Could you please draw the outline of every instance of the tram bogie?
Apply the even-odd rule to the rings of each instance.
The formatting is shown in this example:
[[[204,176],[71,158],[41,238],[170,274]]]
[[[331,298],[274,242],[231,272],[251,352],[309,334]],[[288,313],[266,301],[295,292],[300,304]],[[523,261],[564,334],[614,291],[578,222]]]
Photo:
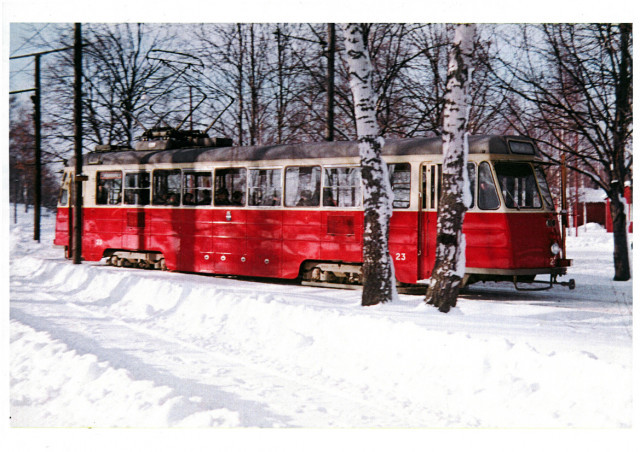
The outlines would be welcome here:
[[[106,262],[110,265],[120,267],[134,267],[144,269],[151,269],[166,270],[165,260],[162,254],[157,252],[143,252],[116,250],[105,250],[104,255]]]
[[[315,282],[316,283],[322,282],[344,284],[361,284],[362,280],[362,268],[361,264],[353,264],[338,262],[305,262],[303,265],[303,281]]]

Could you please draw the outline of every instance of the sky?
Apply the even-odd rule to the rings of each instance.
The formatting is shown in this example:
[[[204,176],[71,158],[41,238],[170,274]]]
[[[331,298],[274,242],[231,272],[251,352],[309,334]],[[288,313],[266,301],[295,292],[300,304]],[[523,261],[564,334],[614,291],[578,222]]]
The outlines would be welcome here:
[[[468,22],[538,22],[633,21],[636,13],[630,10],[623,1],[606,2],[591,0],[574,0],[559,2],[551,0],[542,0],[535,2],[535,8],[530,8],[531,2],[524,7],[514,7],[514,2],[505,0],[487,0],[480,2],[473,0],[453,0],[438,3],[436,7],[425,0],[396,0],[392,9],[381,0],[344,2],[337,0],[318,2],[307,0],[239,0],[230,5],[206,7],[207,2],[188,0],[180,2],[182,8],[176,9],[175,3],[164,0],[131,2],[119,0],[110,1],[100,5],[68,0],[53,2],[59,7],[51,8],[51,2],[25,0],[21,1],[3,1],[3,39],[9,41],[9,49],[3,41],[3,54],[11,56],[30,53],[37,50],[27,42],[34,35],[31,27],[20,26],[19,22],[43,23],[42,32],[46,33],[54,27],[46,23],[79,21],[106,22],[130,22],[134,21],[155,22],[278,22],[341,22],[352,20],[376,22]],[[28,77],[17,76],[16,71],[22,74],[33,73],[33,60],[23,62],[11,61],[11,89],[22,89],[23,84],[29,84]],[[5,56],[3,64],[8,64]]]

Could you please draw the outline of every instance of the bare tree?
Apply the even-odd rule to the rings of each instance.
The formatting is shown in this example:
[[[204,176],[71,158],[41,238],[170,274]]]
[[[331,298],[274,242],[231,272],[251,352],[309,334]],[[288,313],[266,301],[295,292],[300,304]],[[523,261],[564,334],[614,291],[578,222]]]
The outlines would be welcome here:
[[[286,57],[288,47],[283,35],[272,31],[272,26],[278,31],[278,26],[269,24],[224,24],[202,25],[196,32],[200,47],[194,50],[207,61],[207,79],[217,86],[216,90],[236,102],[233,112],[221,117],[218,130],[224,130],[224,134],[231,137],[239,145],[251,145],[286,141],[286,128],[288,72]]]
[[[143,130],[139,122],[150,123],[154,116],[147,108],[155,102],[157,111],[165,111],[176,95],[175,89],[171,89],[175,76],[160,60],[149,58],[150,50],[171,46],[172,35],[168,27],[160,25],[128,24],[90,24],[84,28],[83,89],[83,115],[86,144],[111,144],[132,146],[137,135]],[[55,126],[55,130],[49,130],[49,136],[53,134],[68,142],[73,134],[69,132],[73,125],[72,109],[59,108],[59,105],[73,105],[72,54],[68,53],[45,72],[49,96],[43,103]],[[60,26],[58,46],[63,45],[69,46],[73,39],[70,26]]]
[[[12,98],[10,104],[9,127],[9,154],[10,162],[9,167],[10,201],[15,203],[19,202],[24,204],[26,209],[28,205],[34,203],[34,180],[33,176],[35,161],[35,142],[33,118],[33,114],[22,107]],[[41,176],[42,205],[51,208],[56,206],[59,186],[58,176],[55,172],[55,164],[58,157],[44,150],[43,154]]]
[[[389,223],[392,213],[392,201],[393,197],[386,164],[381,158],[381,148],[384,142],[379,132],[375,111],[376,96],[372,83],[373,72],[362,25],[358,24],[344,24],[342,28],[345,36],[345,48],[349,65],[350,81],[354,104],[361,162],[364,199],[363,270],[364,285],[361,305],[367,306],[390,301],[397,297],[393,264],[388,249]]]
[[[503,111],[512,128],[519,133],[530,135],[544,145],[541,149],[551,161],[558,163],[563,154],[571,169],[586,176],[607,193],[614,227],[614,252],[615,280],[629,280],[630,274],[625,208],[622,200],[625,183],[631,183],[632,153],[632,24],[547,24],[536,26],[522,26],[520,31],[523,41],[517,57],[510,55],[496,73],[503,87],[520,101],[507,105]]]
[[[465,269],[465,242],[462,230],[465,213],[471,202],[468,184],[466,165],[468,150],[467,134],[468,112],[468,91],[471,79],[475,24],[464,24],[457,27],[450,54],[448,67],[443,126],[443,142],[442,193],[438,207],[438,214],[435,264],[432,273],[426,295],[426,303],[435,305],[442,312],[447,312],[455,306]]]

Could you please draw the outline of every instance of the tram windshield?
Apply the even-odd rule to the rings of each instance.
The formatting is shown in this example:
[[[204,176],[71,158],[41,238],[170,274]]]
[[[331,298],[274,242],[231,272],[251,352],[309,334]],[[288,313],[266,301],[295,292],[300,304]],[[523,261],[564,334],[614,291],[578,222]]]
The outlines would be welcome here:
[[[546,180],[545,173],[542,165],[538,164],[535,164],[534,167],[536,177],[542,197],[546,205],[546,207],[553,210],[555,207],[548,184]]]
[[[524,209],[538,209],[542,208],[542,201],[536,180],[533,167],[528,163],[496,162],[494,166],[505,204],[507,208]],[[548,194],[548,186],[546,190]]]

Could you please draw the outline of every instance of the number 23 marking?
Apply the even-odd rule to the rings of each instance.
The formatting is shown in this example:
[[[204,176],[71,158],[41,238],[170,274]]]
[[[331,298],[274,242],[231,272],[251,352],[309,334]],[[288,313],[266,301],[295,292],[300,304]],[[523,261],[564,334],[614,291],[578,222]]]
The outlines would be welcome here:
[[[406,260],[406,256],[405,253],[396,253],[395,256],[395,260],[398,261],[404,261]]]

